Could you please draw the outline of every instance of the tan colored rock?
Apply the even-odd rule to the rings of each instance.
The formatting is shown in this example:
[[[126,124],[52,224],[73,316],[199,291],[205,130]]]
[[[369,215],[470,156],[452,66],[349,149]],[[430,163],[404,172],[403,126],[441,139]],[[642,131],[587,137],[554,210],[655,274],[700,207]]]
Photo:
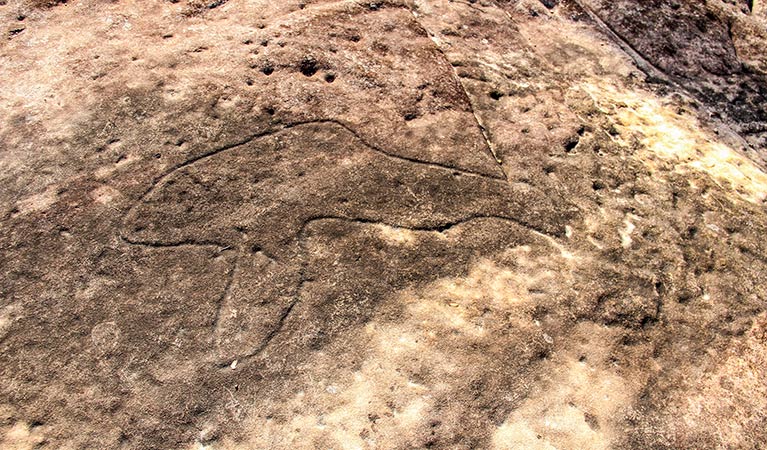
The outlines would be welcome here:
[[[0,197],[0,448],[240,449],[259,448],[490,448],[502,449],[761,448],[765,435],[765,303],[767,296],[765,109],[764,11],[760,2],[403,0],[53,1],[5,0],[0,7]]]

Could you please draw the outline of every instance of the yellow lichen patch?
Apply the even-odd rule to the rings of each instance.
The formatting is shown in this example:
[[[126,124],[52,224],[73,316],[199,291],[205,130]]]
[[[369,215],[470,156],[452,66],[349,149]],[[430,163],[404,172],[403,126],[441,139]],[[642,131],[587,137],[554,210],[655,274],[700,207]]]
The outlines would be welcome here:
[[[615,426],[622,410],[630,405],[633,397],[641,384],[625,379],[615,370],[603,363],[609,353],[606,343],[610,341],[610,335],[613,331],[595,324],[583,323],[575,330],[570,340],[580,342],[548,361],[543,382],[538,384],[523,404],[510,415],[494,434],[493,445],[495,449],[537,449],[544,450],[569,448],[608,449],[615,438]],[[588,360],[575,355],[588,353]]]
[[[682,420],[686,427],[691,430],[710,431],[713,425],[720,442],[727,443],[726,448],[752,448],[761,443],[749,441],[749,430],[760,428],[767,418],[767,315],[761,314],[746,337],[721,355],[722,364],[715,370],[704,373],[698,380],[691,380],[686,390],[681,391],[680,400],[684,404]]]
[[[16,211],[15,215],[18,215],[47,210],[58,200],[58,187],[54,185],[49,185],[46,190],[38,194],[26,198],[17,202],[16,205]]]
[[[283,405],[291,413],[289,417],[253,417],[252,426],[255,431],[251,443],[246,448],[327,448],[350,449],[377,448],[377,444],[408,446],[428,419],[427,412],[433,407],[430,389],[411,379],[402,369],[416,356],[429,352],[428,358],[440,357],[438,353],[429,348],[424,332],[416,327],[390,324],[381,325],[370,323],[365,330],[371,345],[369,356],[355,372],[336,370],[333,355],[319,354],[312,363],[314,373],[304,388]]]
[[[18,319],[21,314],[22,309],[19,304],[11,304],[0,308],[0,339],[4,338],[10,327],[13,322]]]
[[[621,238],[621,246],[626,249],[630,248],[633,242],[631,235],[636,230],[635,220],[640,220],[640,218],[632,214],[626,214],[626,216],[623,223],[624,223],[625,228],[619,230],[619,234]]]
[[[408,304],[410,316],[419,321],[422,326],[428,329],[445,329],[474,337],[484,337],[487,332],[482,313],[487,308],[498,311],[511,311],[516,315],[524,315],[526,311],[534,307],[539,297],[548,295],[564,283],[570,282],[570,270],[576,257],[557,244],[556,249],[559,253],[548,250],[543,254],[538,254],[529,246],[520,246],[506,251],[505,258],[515,262],[508,266],[498,264],[488,259],[483,259],[474,264],[467,275],[442,279],[425,288],[414,297],[403,297],[402,301]]]
[[[121,197],[122,194],[116,189],[109,186],[101,186],[91,191],[91,198],[97,203],[106,205]]]
[[[472,268],[466,276],[440,280],[429,288],[429,295],[445,299],[453,299],[469,305],[483,299],[498,306],[506,306],[526,301],[532,292],[536,292],[563,275],[560,269],[570,264],[576,257],[552,240],[554,246],[559,253],[547,252],[543,254],[536,254],[530,246],[521,246],[506,250],[504,257],[515,262],[509,267],[499,265],[490,260],[480,260]]]
[[[753,10],[754,14],[755,14],[767,17],[767,3],[763,0],[755,0],[751,3],[753,3]]]
[[[377,225],[376,227],[383,238],[388,242],[399,245],[412,245],[417,241],[416,233],[411,230],[404,228],[394,227],[383,225]]]
[[[17,422],[3,433],[2,437],[0,437],[0,448],[7,450],[31,450],[39,447],[45,440],[42,431],[38,428],[32,428],[27,424],[23,422]]]
[[[444,278],[414,290],[403,290],[394,298],[403,305],[403,313],[397,321],[369,321],[361,331],[359,339],[364,340],[366,351],[362,361],[352,369],[339,369],[336,355],[318,351],[305,366],[312,373],[296,395],[274,407],[285,412],[282,416],[255,412],[248,413],[253,434],[246,448],[333,448],[346,449],[393,448],[420,448],[431,433],[430,422],[459,419],[463,411],[461,404],[437,407],[437,402],[464,390],[471,379],[486,370],[481,364],[487,357],[484,349],[493,346],[509,346],[536,341],[552,343],[553,339],[531,315],[537,301],[572,282],[572,270],[577,257],[560,246],[555,247],[542,240],[510,249],[496,259],[478,259],[464,275]],[[512,329],[513,340],[505,344],[500,329]],[[471,350],[471,343],[480,343],[476,350]],[[262,401],[258,409],[265,410]]]
[[[637,138],[645,151],[635,155],[645,161],[651,168],[658,169],[657,160],[668,161],[676,165],[676,170],[680,171],[692,169],[707,174],[722,187],[733,190],[744,199],[752,202],[761,203],[767,196],[767,174],[748,158],[732,148],[714,139],[700,128],[695,118],[678,110],[670,104],[648,92],[636,90],[620,90],[610,85],[583,84],[581,88],[590,94],[602,111],[613,115],[622,134],[620,141],[627,146],[631,137]]]

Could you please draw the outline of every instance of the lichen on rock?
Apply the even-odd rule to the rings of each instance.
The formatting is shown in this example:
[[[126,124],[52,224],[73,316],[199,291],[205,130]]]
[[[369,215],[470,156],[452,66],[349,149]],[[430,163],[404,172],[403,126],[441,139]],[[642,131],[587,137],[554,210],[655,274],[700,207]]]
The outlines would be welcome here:
[[[765,441],[765,302],[767,298],[767,230],[765,6],[748,1],[428,0],[29,1],[0,0],[0,19],[6,32],[0,53],[0,448],[242,449],[257,448],[490,448],[500,449],[759,448]]]

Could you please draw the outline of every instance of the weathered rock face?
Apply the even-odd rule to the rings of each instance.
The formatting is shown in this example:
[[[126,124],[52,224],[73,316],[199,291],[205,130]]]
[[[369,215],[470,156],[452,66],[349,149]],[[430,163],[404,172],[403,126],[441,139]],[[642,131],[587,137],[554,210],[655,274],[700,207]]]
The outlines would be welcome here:
[[[760,2],[403,0],[377,1],[9,1],[0,1],[0,20],[6,33],[0,46],[0,269],[0,447],[5,448],[627,448],[760,448],[767,439],[767,243],[767,176],[764,171],[767,13]]]
[[[655,1],[640,2],[626,1],[599,1],[587,0],[582,3],[593,10],[592,14],[649,64],[659,72],[660,79],[655,81],[675,83],[683,88],[708,107],[708,113],[717,118],[724,115],[744,138],[756,148],[767,147],[767,81],[764,76],[766,59],[764,49],[767,42],[767,32],[764,28],[764,13],[760,4],[756,13],[754,3],[745,1],[699,2]],[[761,20],[753,20],[752,13],[762,15]]]

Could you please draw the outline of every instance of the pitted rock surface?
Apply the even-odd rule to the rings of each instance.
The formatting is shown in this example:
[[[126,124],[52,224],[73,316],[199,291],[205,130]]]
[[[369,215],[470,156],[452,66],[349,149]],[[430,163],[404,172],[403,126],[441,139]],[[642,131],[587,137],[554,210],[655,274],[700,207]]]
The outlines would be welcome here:
[[[426,0],[31,1],[0,0],[0,183],[0,447],[12,449],[492,448],[497,449],[761,449],[767,441],[767,173],[767,82],[767,4],[758,1]]]

